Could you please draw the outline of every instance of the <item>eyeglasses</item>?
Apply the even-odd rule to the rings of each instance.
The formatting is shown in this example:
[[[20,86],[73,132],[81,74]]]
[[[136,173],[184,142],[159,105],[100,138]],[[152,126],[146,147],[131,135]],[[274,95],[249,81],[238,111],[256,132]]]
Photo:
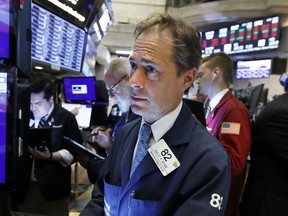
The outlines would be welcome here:
[[[107,90],[109,96],[113,97],[114,95],[115,97],[115,88],[121,81],[127,77],[127,75],[125,75],[121,78],[113,85]]]

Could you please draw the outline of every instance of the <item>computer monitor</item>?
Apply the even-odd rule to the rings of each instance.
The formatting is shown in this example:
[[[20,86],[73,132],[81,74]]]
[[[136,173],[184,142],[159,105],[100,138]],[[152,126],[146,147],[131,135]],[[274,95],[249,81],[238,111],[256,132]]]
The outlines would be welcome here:
[[[78,112],[80,112],[76,115],[76,119],[79,127],[82,128],[89,128],[90,126],[92,110],[92,104],[76,104],[62,103],[61,106],[67,110],[70,111],[74,109],[74,108],[78,108]]]
[[[69,103],[81,103],[85,104],[94,102],[97,100],[96,95],[96,81],[95,77],[64,77],[63,80],[63,84],[65,101]]]
[[[16,61],[16,33],[15,35],[16,29],[15,21],[16,19],[16,11],[15,4],[11,1],[1,1],[0,14],[0,66],[3,65],[15,65]]]
[[[204,111],[203,103],[199,101],[187,99],[185,98],[183,98],[184,103],[188,106],[194,116],[201,122],[204,127],[206,127],[206,123]]]
[[[272,59],[260,59],[256,60],[251,60],[239,61],[237,62],[236,71],[236,79],[254,79],[265,78],[269,78],[271,73],[271,65]]]
[[[41,66],[45,72],[53,72],[57,71],[77,73],[80,74],[82,67],[85,51],[87,40],[87,34],[84,29],[79,28],[68,21],[39,6],[36,4],[32,3],[31,16],[31,22],[32,36],[31,49],[32,67]]]
[[[16,78],[16,69],[13,67],[9,68],[0,68],[0,123],[1,121],[0,128],[0,190],[11,190],[12,187],[15,180],[15,171],[16,153],[15,149],[16,139],[15,131],[16,131]]]
[[[247,103],[250,114],[254,114],[257,110],[258,105],[260,100],[264,85],[265,84],[261,84],[247,88],[248,94],[248,96]]]

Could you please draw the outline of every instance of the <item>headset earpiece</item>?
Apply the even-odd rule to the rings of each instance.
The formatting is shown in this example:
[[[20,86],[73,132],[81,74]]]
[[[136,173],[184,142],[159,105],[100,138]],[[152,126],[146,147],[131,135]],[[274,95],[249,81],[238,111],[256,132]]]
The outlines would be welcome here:
[[[213,74],[212,79],[213,82],[214,78],[215,80],[216,74]]]

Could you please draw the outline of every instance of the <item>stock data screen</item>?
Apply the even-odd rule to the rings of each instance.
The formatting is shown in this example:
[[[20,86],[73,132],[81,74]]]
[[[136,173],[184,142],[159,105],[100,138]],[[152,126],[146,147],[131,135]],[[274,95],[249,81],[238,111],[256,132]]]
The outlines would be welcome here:
[[[63,69],[63,68],[78,72],[81,71],[82,62],[84,50],[85,40],[86,35],[85,31],[42,8],[32,3],[32,17],[31,21],[32,33],[32,38],[31,51],[32,59],[51,64],[51,67],[57,70]]]
[[[215,30],[207,31],[201,33],[202,37],[202,56],[204,57],[217,52],[224,52],[228,54],[233,54],[249,52],[267,50],[271,49],[275,49],[279,47],[280,25],[280,18],[277,16],[259,20],[233,25]]]
[[[270,59],[263,59],[259,60],[255,60],[239,61],[237,62],[236,73],[236,79],[251,79],[268,78],[270,77],[271,65],[272,60]]]

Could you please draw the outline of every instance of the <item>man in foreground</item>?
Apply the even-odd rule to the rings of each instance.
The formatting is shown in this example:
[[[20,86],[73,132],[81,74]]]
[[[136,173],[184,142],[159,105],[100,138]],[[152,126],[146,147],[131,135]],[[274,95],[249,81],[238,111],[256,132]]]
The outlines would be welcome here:
[[[182,99],[185,90],[192,84],[201,55],[200,36],[193,28],[167,14],[154,14],[138,24],[135,31],[136,38],[130,59],[132,70],[130,75],[131,97],[131,108],[134,113],[143,117],[127,124],[119,131],[105,163],[101,175],[94,187],[92,199],[81,213],[82,216],[99,215],[121,216],[128,215],[132,216],[175,215],[187,216],[194,215],[223,215],[228,196],[230,177],[230,166],[228,158],[224,149],[221,145],[193,116],[187,106],[183,104]]]

